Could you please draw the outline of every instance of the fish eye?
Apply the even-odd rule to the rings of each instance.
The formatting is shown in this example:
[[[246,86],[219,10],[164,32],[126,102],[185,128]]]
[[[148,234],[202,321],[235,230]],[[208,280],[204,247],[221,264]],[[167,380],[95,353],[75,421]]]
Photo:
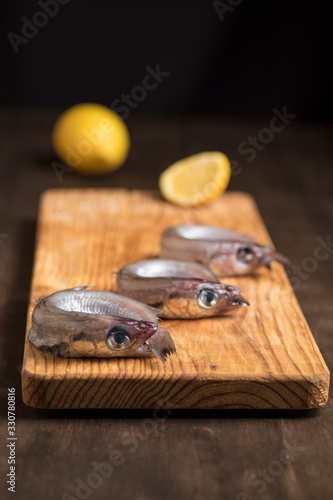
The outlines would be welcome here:
[[[252,249],[248,247],[244,246],[244,247],[239,248],[236,255],[238,260],[239,260],[244,263],[248,263],[252,261],[254,257],[254,255]]]
[[[111,350],[123,350],[127,348],[131,342],[128,330],[122,325],[116,325],[107,333],[106,342],[107,347]]]
[[[205,309],[209,309],[215,306],[218,302],[219,298],[218,294],[214,289],[208,288],[204,288],[199,292],[198,297],[198,303],[201,308]]]

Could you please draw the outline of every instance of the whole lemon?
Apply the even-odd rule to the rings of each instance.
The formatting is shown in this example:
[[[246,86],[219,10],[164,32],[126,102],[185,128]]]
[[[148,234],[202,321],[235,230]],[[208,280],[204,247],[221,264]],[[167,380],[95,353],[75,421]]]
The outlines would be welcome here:
[[[129,132],[123,120],[112,110],[102,105],[94,103],[83,103],[74,106],[65,111],[57,120],[54,126],[52,134],[52,143],[55,152],[64,163],[78,172],[89,175],[105,174],[115,170],[122,166],[128,155],[130,144]]]

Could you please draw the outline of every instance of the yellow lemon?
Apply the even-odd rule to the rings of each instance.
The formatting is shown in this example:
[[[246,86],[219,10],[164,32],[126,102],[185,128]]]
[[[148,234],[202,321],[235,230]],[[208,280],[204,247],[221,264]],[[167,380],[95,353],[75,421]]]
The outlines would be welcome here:
[[[102,105],[94,103],[82,103],[69,108],[59,117],[54,126],[52,136],[52,142],[55,152],[64,163],[78,172],[89,175],[105,174],[121,167],[128,155],[130,144],[128,129],[122,119],[112,110]]]
[[[231,169],[229,160],[224,153],[212,151],[214,152],[204,152],[187,157],[169,166],[159,177],[159,187],[162,194],[166,200],[181,206],[199,206],[212,200],[224,192],[228,185],[231,174]]]

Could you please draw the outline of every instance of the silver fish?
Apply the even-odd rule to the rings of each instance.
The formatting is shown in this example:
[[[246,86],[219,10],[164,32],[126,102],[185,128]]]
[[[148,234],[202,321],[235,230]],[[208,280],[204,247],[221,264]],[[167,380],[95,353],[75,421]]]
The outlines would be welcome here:
[[[221,284],[216,276],[209,269],[198,263],[167,259],[146,259],[124,266],[117,274],[117,289],[119,293],[135,299],[140,300],[162,310],[158,315],[163,318],[199,318],[222,315],[249,304],[241,295],[238,287]]]
[[[170,228],[165,231],[162,237],[161,248],[161,257],[166,258],[187,260],[200,262],[210,268],[210,270],[220,276],[242,275],[251,273],[261,266],[264,266],[270,269],[270,263],[274,260],[283,264],[288,264],[289,260],[273,249],[270,246],[257,244],[251,237],[218,227],[191,224],[175,226]]]
[[[29,333],[29,340],[37,348],[57,356],[70,357],[98,357],[133,356],[153,354],[161,361],[165,361],[167,356],[176,351],[173,341],[167,330],[158,326],[158,317],[155,311],[148,306],[135,300],[110,292],[91,290],[87,290],[87,285],[57,292],[43,299],[39,300],[32,313],[32,326]]]

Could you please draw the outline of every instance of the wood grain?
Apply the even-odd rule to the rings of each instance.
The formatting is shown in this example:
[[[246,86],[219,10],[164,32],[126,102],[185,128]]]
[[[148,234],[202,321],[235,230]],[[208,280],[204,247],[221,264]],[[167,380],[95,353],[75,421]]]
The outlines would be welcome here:
[[[26,337],[22,377],[23,399],[27,405],[43,408],[152,408],[160,407],[183,408],[215,408],[302,409],[320,407],[328,401],[329,372],[314,340],[283,268],[274,262],[272,273],[263,268],[252,277],[228,278],[225,282],[239,286],[244,296],[251,302],[253,308],[243,308],[232,316],[199,320],[169,320],[163,322],[175,341],[178,353],[163,364],[153,358],[81,359],[55,358],[34,348]],[[45,192],[41,201],[35,260],[28,313],[27,335],[31,324],[31,313],[35,303],[35,297],[44,297],[55,291],[84,284],[95,283],[94,289],[115,290],[115,271],[128,262],[158,255],[161,232],[172,224],[194,222],[222,226],[253,235],[260,243],[271,243],[270,239],[252,197],[245,193],[229,192],[208,206],[197,209],[181,209],[161,200],[157,193],[149,191],[129,191],[122,189],[59,189]]]

